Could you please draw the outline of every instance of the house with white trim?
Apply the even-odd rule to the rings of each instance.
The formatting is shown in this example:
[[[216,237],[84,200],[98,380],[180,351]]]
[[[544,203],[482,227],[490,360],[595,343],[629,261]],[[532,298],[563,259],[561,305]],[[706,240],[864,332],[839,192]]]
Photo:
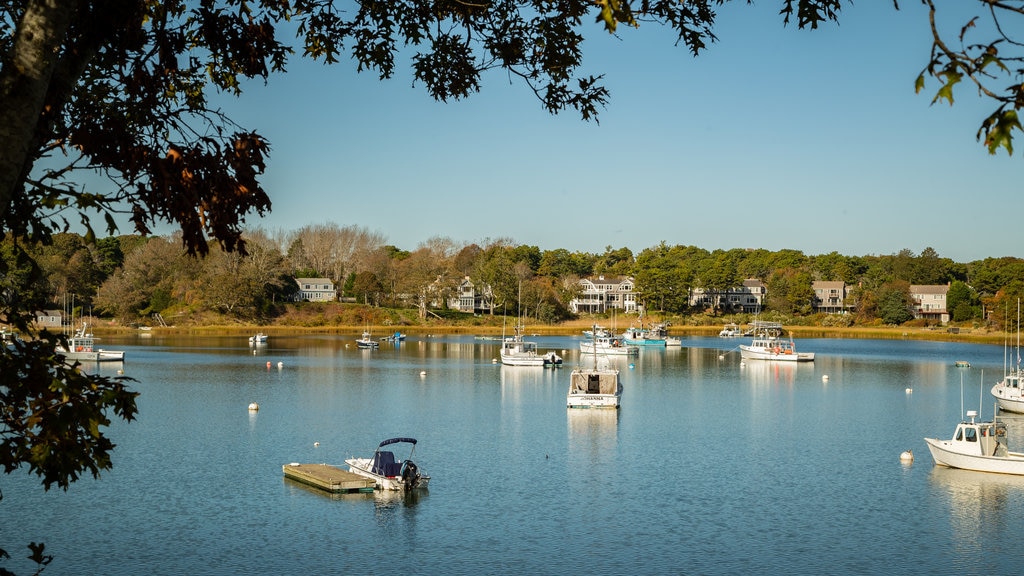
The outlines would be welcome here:
[[[573,313],[604,313],[612,309],[625,312],[637,312],[637,302],[633,277],[623,276],[606,277],[602,275],[579,279],[579,284],[582,289],[579,295],[568,303],[568,309]]]
[[[911,285],[909,291],[914,304],[914,318],[933,320],[946,324],[950,319],[950,315],[947,309],[947,295],[950,287],[949,283],[944,285]]]
[[[494,297],[490,286],[482,285],[478,286],[472,282],[469,276],[465,276],[456,288],[455,293],[448,300],[448,308],[462,312],[470,312],[480,314],[494,312]]]
[[[848,299],[850,286],[849,288],[844,281],[813,281],[812,286],[815,296],[813,307],[815,312],[830,314],[842,314],[851,312],[853,309],[853,303]]]
[[[766,292],[766,286],[757,278],[747,278],[741,285],[722,290],[692,288],[689,297],[689,303],[690,307],[717,308],[730,312],[756,313],[762,309]]]
[[[295,301],[326,302],[337,301],[337,295],[333,281],[327,278],[295,278],[299,291],[295,297]]]

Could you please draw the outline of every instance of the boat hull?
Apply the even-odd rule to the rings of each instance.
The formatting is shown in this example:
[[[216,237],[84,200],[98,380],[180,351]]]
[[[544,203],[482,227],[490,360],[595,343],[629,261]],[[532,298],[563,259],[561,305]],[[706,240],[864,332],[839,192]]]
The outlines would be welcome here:
[[[814,353],[798,353],[783,351],[777,353],[761,348],[756,348],[744,345],[739,345],[741,357],[745,359],[750,359],[774,361],[787,362],[810,362],[814,360]]]
[[[567,397],[567,407],[579,409],[619,409],[621,400],[621,385],[617,394],[569,394]]]
[[[580,349],[581,353],[586,354],[615,355],[639,355],[639,347],[634,345],[604,345],[600,343],[596,345],[592,342],[586,341],[580,341]]]
[[[385,476],[371,472],[372,460],[368,458],[352,458],[344,461],[349,467],[349,471],[357,475],[374,480],[376,489],[391,491],[402,491],[406,490],[405,486],[400,476],[391,477]],[[428,487],[430,476],[421,476],[413,490],[425,489]]]
[[[67,361],[93,362],[122,362],[126,354],[122,351],[93,350],[95,351],[69,352],[60,351]]]
[[[1024,475],[1024,453],[1010,452],[1005,456],[990,456],[966,454],[955,450],[955,444],[951,441],[928,438],[924,438],[936,464],[948,467],[983,472],[997,473],[1017,475]]]

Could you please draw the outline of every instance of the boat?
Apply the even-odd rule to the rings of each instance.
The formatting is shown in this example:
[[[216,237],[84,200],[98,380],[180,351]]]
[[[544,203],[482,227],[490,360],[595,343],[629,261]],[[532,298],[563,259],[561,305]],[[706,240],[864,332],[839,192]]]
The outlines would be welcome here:
[[[395,491],[408,491],[416,489],[427,489],[430,477],[422,472],[416,464],[411,459],[417,443],[416,439],[408,437],[397,437],[384,440],[380,443],[371,458],[350,458],[345,460],[350,472],[374,480],[376,489]],[[407,444],[411,445],[408,458],[401,460],[396,460],[394,451],[381,449],[395,444]]]
[[[739,346],[742,359],[753,359],[773,361],[798,362],[809,362],[814,360],[814,353],[798,352],[792,338],[784,338],[782,325],[774,322],[759,322],[755,320],[753,338],[750,344]]]
[[[955,366],[959,368],[970,368],[971,366],[970,362],[965,360],[959,360],[955,361]]]
[[[267,335],[261,332],[249,337],[249,341],[250,345],[267,344]]]
[[[563,360],[558,354],[552,351],[540,353],[535,342],[525,340],[522,334],[521,326],[517,326],[512,337],[503,338],[500,354],[502,364],[512,366],[547,366],[556,367],[561,365]]]
[[[607,337],[611,336],[611,332],[602,326],[595,324],[591,329],[585,330],[582,332],[585,337],[589,339],[593,338],[594,336],[601,337]]]
[[[666,336],[665,343],[666,347],[682,347],[682,341],[680,337]]]
[[[580,351],[585,354],[622,355],[639,355],[639,346],[631,344],[626,344],[621,338],[613,336],[597,336],[585,341],[580,341]]]
[[[401,342],[406,339],[406,335],[400,332],[396,332],[390,335],[386,336],[380,338],[380,341],[385,342]]]
[[[619,409],[623,387],[619,380],[619,371],[610,367],[606,356],[601,356],[596,353],[584,356],[592,359],[592,364],[588,367],[578,366],[571,372],[567,401],[567,408],[592,408]]]
[[[968,420],[962,420],[957,426],[951,439],[947,440],[928,438],[924,439],[936,464],[941,466],[983,472],[1024,475],[1024,453],[1009,451],[1006,424],[995,418],[987,422],[976,422],[977,411],[971,410],[966,413]]]
[[[1009,349],[1004,346],[1004,374],[1002,379],[991,388],[990,392],[995,398],[1000,410],[1018,413],[1024,413],[1024,390],[1021,386],[1024,375],[1021,368],[1020,337],[1018,332],[1016,348],[1016,365],[1010,365],[1008,359]],[[1018,300],[1017,326],[1020,326],[1020,305]]]
[[[626,329],[622,335],[622,339],[625,343],[640,346],[665,346],[666,342],[664,337],[654,333],[647,329],[632,326]]]
[[[743,331],[741,329],[738,325],[734,323],[730,323],[725,325],[718,335],[720,337],[726,338],[739,337],[743,335]]]
[[[96,338],[88,329],[88,324],[83,321],[81,328],[68,338],[68,347],[57,345],[57,353],[65,357],[65,360],[72,361],[104,362],[109,361],[123,361],[125,356],[124,351],[105,350],[95,347]]]
[[[359,348],[368,349],[374,349],[379,347],[378,341],[374,340],[370,332],[365,330],[362,334],[361,338],[356,339],[356,343]]]

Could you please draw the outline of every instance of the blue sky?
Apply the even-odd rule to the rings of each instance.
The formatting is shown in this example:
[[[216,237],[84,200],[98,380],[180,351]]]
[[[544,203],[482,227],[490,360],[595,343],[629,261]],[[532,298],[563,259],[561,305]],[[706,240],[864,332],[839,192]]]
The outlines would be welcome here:
[[[404,59],[395,78],[381,82],[374,73],[357,74],[351,60],[331,67],[296,60],[267,86],[251,84],[241,99],[225,102],[226,110],[243,125],[269,138],[273,147],[264,183],[274,204],[271,216],[248,219],[248,226],[285,231],[324,221],[365,227],[408,251],[434,235],[481,244],[500,237],[546,249],[603,253],[607,245],[637,252],[660,243],[694,245],[711,250],[736,248],[795,249],[810,255],[837,252],[848,255],[893,254],[905,248],[917,253],[927,247],[959,262],[1020,254],[1015,219],[1021,158],[990,154],[974,139],[980,122],[995,106],[964,84],[955,106],[929,104],[937,85],[932,79],[921,94],[914,93],[914,78],[927,63],[931,44],[926,11],[917,1],[903,2],[899,13],[885,0],[845,6],[839,23],[812,32],[782,25],[778,2],[763,1],[752,7],[741,3],[719,9],[718,42],[697,58],[673,43],[674,35],[647,23],[611,38],[596,24],[586,26],[585,71],[603,74],[612,96],[598,123],[584,122],[572,111],[550,116],[526,88],[498,72],[487,75],[481,92],[462,102],[437,103],[412,82]],[[947,2],[949,11],[974,3]],[[963,21],[949,18],[949,29],[958,30]]]

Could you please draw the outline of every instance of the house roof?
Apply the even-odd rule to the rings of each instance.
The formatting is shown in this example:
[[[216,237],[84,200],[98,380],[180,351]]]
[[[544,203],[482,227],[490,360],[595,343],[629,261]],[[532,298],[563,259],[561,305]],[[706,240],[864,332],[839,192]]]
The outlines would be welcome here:
[[[948,294],[949,286],[947,283],[942,285],[911,285],[909,290],[913,294]]]
[[[333,281],[327,278],[296,278],[295,280],[299,283],[329,284],[333,284]]]

